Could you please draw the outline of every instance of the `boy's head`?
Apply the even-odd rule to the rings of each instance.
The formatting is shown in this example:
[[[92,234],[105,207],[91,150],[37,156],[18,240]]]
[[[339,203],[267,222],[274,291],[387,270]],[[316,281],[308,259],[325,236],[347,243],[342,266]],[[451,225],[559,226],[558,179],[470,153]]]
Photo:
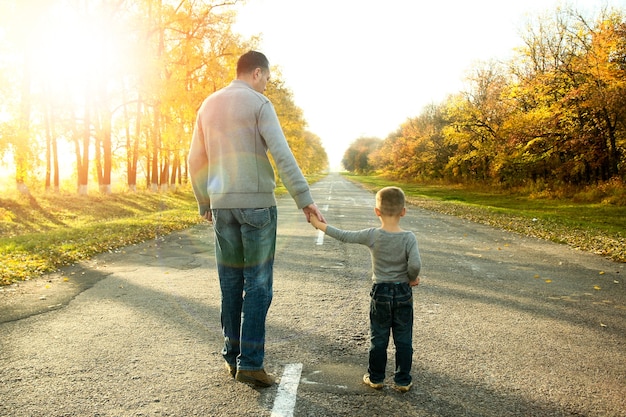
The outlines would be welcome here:
[[[397,216],[401,215],[405,206],[405,196],[403,191],[397,187],[384,187],[376,193],[376,207],[382,215],[389,216]]]

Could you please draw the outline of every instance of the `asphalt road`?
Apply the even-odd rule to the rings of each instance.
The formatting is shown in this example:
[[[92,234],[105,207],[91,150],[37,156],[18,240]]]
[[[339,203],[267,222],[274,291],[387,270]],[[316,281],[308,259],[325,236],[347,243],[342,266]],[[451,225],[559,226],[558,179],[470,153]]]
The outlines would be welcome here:
[[[279,201],[279,234],[275,269],[274,302],[269,312],[266,369],[288,384],[259,390],[230,379],[220,357],[219,292],[213,256],[214,247],[211,227],[206,224],[98,257],[39,280],[0,290],[0,416],[433,416],[626,416],[626,293],[624,265],[564,246],[518,235],[410,206],[402,225],[416,233],[423,261],[422,283],[415,290],[414,389],[403,395],[387,386],[378,392],[360,383],[367,364],[370,263],[367,249],[320,237],[287,196]],[[334,174],[312,186],[315,197],[330,223],[346,229],[358,229],[379,224],[373,213],[374,195]],[[387,384],[391,382],[394,350],[390,346]],[[288,372],[301,365],[301,371],[294,376]]]

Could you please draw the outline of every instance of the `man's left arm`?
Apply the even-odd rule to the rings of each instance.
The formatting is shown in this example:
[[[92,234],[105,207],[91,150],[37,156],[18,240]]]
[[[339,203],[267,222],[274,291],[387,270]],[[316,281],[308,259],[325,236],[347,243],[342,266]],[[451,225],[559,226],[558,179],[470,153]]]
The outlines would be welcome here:
[[[276,164],[280,178],[299,208],[304,210],[308,221],[311,213],[315,213],[321,219],[321,214],[314,204],[308,183],[303,175],[293,154],[289,146],[281,127],[273,105],[268,101],[261,109],[258,124],[260,132],[265,141]]]

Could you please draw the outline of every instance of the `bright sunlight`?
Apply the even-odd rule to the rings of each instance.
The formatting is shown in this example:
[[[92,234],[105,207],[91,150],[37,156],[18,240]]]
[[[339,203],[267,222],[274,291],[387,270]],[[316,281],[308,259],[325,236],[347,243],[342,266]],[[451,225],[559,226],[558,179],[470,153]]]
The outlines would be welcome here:
[[[13,34],[24,47],[25,53],[30,62],[30,69],[34,80],[39,80],[46,85],[32,86],[53,93],[69,89],[75,92],[75,98],[82,96],[85,86],[89,85],[101,88],[106,86],[116,68],[127,63],[125,49],[116,39],[116,33],[114,29],[113,12],[97,2],[84,2],[78,9],[75,5],[71,6],[66,2],[51,4],[42,2],[41,8],[33,8],[31,2],[25,2],[15,7],[24,9],[16,15],[21,17],[13,23]]]

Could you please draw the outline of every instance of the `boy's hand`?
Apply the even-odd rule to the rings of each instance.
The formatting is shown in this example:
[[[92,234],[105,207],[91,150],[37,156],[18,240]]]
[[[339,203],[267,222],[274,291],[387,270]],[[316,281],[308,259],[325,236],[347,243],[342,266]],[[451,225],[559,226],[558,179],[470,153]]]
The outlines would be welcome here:
[[[319,228],[319,224],[321,223],[319,219],[315,216],[311,216],[310,218],[310,222],[313,227],[317,229]]]
[[[313,227],[324,232],[326,231],[326,224],[325,219],[320,219],[315,216],[312,215],[310,218],[310,222]]]
[[[411,287],[418,286],[420,282],[420,278],[418,276],[415,280],[411,281],[409,281],[409,284]]]

